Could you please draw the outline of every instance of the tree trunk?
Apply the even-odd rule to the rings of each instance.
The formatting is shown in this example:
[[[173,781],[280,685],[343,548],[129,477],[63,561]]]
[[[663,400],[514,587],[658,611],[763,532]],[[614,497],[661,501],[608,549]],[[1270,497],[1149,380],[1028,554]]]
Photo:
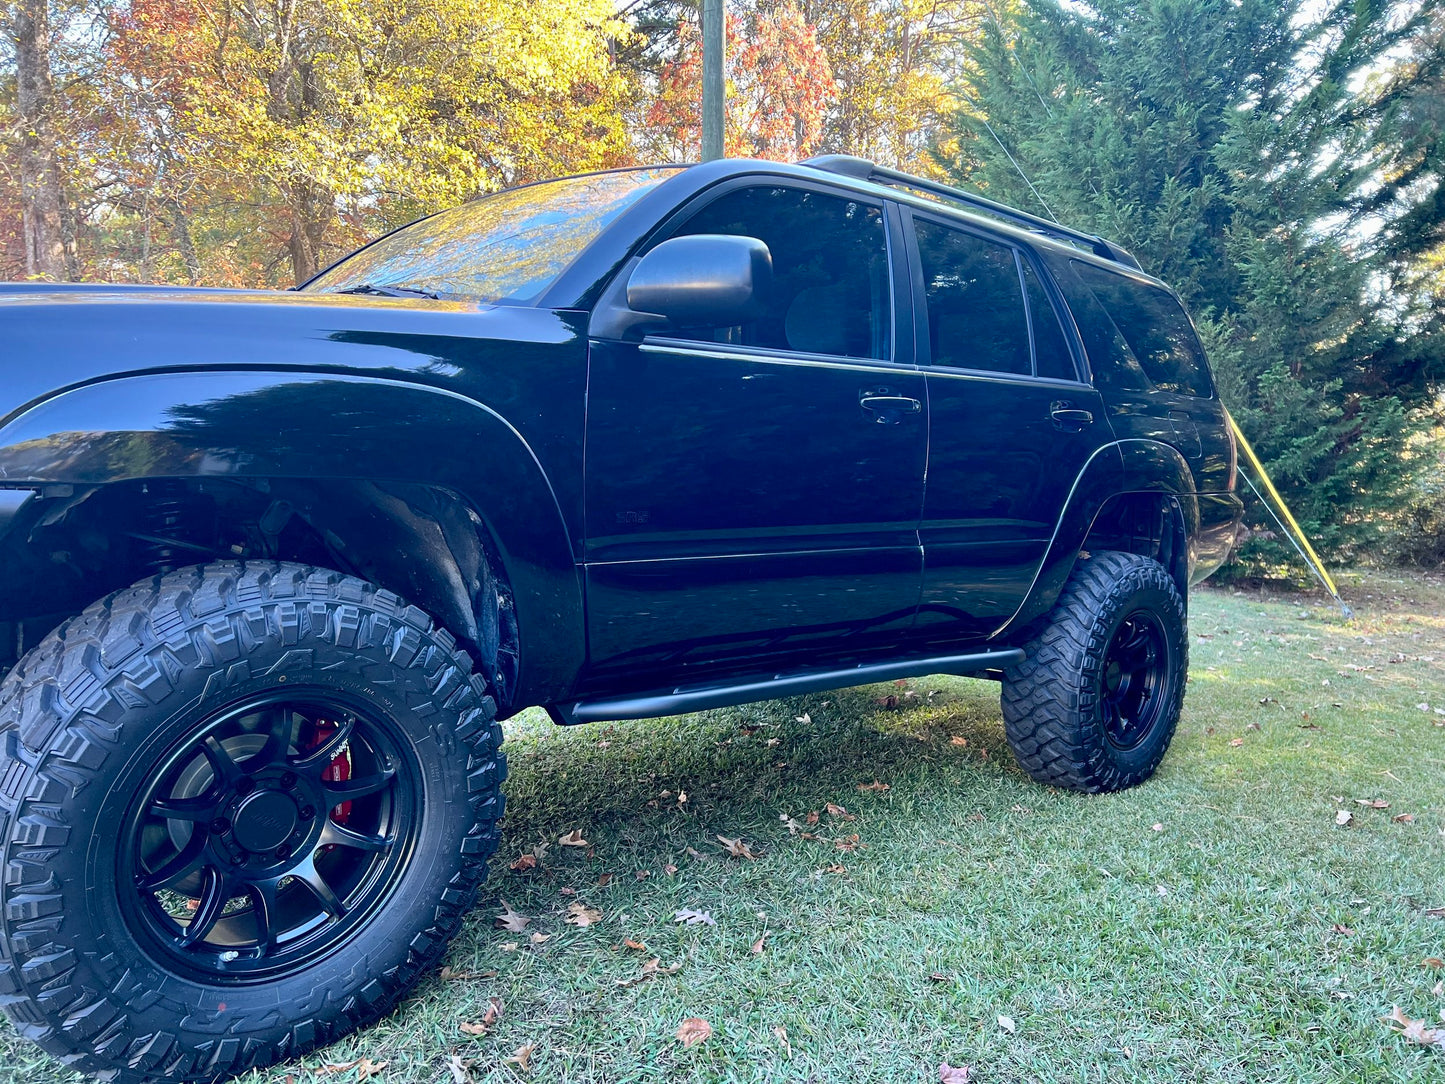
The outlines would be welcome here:
[[[62,188],[56,160],[52,108],[54,91],[50,62],[51,32],[47,0],[20,0],[12,14],[17,70],[16,101],[21,127],[19,159],[26,275],[58,281],[73,276],[74,260],[66,245]]]

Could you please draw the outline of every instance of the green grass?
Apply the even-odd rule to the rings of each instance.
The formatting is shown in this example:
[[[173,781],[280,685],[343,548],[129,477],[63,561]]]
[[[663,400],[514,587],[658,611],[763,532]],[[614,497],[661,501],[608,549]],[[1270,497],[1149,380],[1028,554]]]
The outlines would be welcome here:
[[[522,936],[493,928],[495,901],[478,908],[450,952],[448,966],[476,977],[427,980],[388,1020],[305,1059],[242,1078],[249,1084],[311,1081],[314,1068],[366,1056],[389,1064],[377,1080],[449,1082],[448,1055],[461,1054],[476,1081],[936,1081],[940,1061],[973,1066],[976,1081],[1445,1081],[1445,1055],[1407,1044],[1379,1021],[1394,1006],[1435,1020],[1445,1003],[1422,959],[1445,955],[1445,920],[1425,913],[1445,904],[1445,724],[1445,593],[1445,581],[1396,573],[1359,576],[1346,588],[1361,616],[1348,625],[1315,598],[1204,590],[1192,599],[1192,680],[1178,736],[1156,779],[1123,795],[1081,796],[1037,786],[1018,771],[1004,743],[996,686],[942,677],[652,722],[560,730],[532,712],[507,725],[511,766],[507,837],[484,896],[536,917]],[[77,1079],[0,1030],[0,1081],[47,1084]],[[801,820],[819,811],[815,832],[831,839],[857,833],[864,850],[791,835],[780,815]],[[685,1016],[709,1020],[713,1038],[686,1050],[673,1037]],[[489,1036],[465,1036],[458,1023],[479,1019],[493,995],[506,1006]],[[512,873],[507,864],[539,842],[551,843],[540,872]],[[600,924],[578,929],[562,920],[577,899],[604,912]],[[652,955],[679,972],[621,988]],[[671,918],[682,907],[711,912],[718,925],[679,927]],[[729,859],[716,835],[744,838],[758,860]],[[528,1041],[537,1049],[527,1075],[502,1061]],[[556,846],[574,828],[592,844],[587,850]],[[858,818],[841,823],[824,811],[833,801]],[[350,1084],[356,1070],[315,1078]],[[1389,810],[1368,809],[1355,799],[1384,799]],[[1349,827],[1335,827],[1338,809],[1354,812]],[[859,792],[877,779],[890,790]]]

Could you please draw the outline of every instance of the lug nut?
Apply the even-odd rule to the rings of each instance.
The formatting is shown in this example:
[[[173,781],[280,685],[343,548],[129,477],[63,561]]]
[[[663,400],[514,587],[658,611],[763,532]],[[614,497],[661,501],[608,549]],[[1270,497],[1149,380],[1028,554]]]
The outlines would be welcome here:
[[[290,848],[283,846],[277,849],[276,856],[278,861],[284,861],[290,856]]]
[[[232,828],[230,821],[222,817],[216,819],[211,822],[210,827],[212,832],[218,834],[223,834],[229,832]]]
[[[282,775],[281,780],[282,785],[287,788],[294,788],[297,782],[297,778],[294,774],[287,772]]]
[[[307,806],[301,809],[300,814],[303,819],[308,821],[314,818],[316,812],[311,807]]]

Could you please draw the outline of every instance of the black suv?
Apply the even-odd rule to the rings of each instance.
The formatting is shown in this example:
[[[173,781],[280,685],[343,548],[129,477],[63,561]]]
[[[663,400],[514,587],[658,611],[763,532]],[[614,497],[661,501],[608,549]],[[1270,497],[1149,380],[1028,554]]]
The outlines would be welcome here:
[[[395,231],[290,292],[28,284],[0,288],[0,347],[7,367],[0,439],[0,833],[0,1002],[21,1031],[78,1069],[112,1081],[212,1079],[299,1054],[380,1016],[444,954],[498,844],[504,770],[499,719],[539,704],[560,724],[656,716],[913,675],[951,673],[1001,680],[1006,733],[1022,768],[1046,784],[1105,792],[1146,780],[1165,753],[1185,694],[1187,589],[1226,558],[1239,514],[1233,442],[1194,328],[1176,296],[1113,244],[936,184],[841,155],[794,165],[734,161],[607,172],[508,190]]]

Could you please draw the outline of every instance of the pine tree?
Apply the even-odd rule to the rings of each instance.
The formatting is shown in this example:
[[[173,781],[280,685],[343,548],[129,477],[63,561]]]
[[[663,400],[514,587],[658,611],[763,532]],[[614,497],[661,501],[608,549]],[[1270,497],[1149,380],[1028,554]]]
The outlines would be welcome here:
[[[1248,435],[1307,532],[1337,561],[1358,555],[1378,540],[1385,511],[1397,506],[1407,483],[1401,453],[1415,416],[1445,372],[1438,336],[1440,297],[1412,287],[1415,262],[1445,221],[1439,171],[1440,130],[1426,121],[1422,93],[1440,80],[1439,1],[1344,0],[1324,6],[1303,0],[1091,0],[1087,5],[1035,0],[1015,21],[994,20],[974,53],[968,108],[959,118],[963,152],[951,165],[957,177],[1003,200],[1112,237],[1136,253],[1145,268],[1177,287],[1194,313],[1215,369],[1222,398]],[[1256,541],[1244,552],[1259,561],[1284,557],[1284,544]],[[1253,508],[1252,525],[1265,525],[1263,509]]]

